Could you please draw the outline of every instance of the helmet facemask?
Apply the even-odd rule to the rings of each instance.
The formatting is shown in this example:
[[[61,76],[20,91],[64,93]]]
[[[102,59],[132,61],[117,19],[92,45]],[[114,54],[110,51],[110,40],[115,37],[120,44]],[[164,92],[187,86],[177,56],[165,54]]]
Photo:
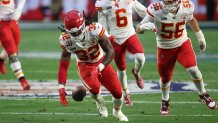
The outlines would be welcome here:
[[[67,30],[66,28],[66,32],[70,34],[73,38],[73,39],[77,41],[81,41],[84,40],[85,36],[85,23],[84,23],[78,28],[71,28],[71,30]]]
[[[167,12],[171,12],[171,13],[176,11],[179,7],[181,2],[180,0],[162,0],[164,10]]]

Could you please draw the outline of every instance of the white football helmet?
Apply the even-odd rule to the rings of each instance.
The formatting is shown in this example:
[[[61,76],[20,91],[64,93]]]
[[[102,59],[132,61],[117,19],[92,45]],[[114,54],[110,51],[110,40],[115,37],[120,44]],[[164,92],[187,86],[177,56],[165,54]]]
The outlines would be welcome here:
[[[179,7],[181,2],[181,0],[161,0],[163,7],[166,12],[172,12],[176,11]]]

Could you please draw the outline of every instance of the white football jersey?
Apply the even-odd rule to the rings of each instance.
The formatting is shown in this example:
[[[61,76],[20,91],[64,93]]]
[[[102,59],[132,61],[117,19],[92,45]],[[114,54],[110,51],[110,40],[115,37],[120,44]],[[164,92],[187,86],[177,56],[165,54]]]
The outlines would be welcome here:
[[[61,47],[65,49],[70,53],[74,53],[76,56],[77,61],[82,62],[86,62],[93,63],[99,61],[103,56],[103,51],[98,42],[100,38],[104,35],[105,31],[101,24],[97,23],[93,23],[88,26],[86,26],[85,31],[85,37],[83,40],[79,40],[76,38],[67,33],[66,32],[61,34],[59,40]]]
[[[135,30],[133,26],[133,17],[132,19],[133,10],[131,9],[135,9],[138,14],[143,17],[146,15],[146,8],[142,5],[136,0],[121,0],[114,2],[116,1],[101,0],[97,1],[95,5],[97,10],[101,11],[102,10],[106,18],[106,20],[102,20],[101,16],[99,19],[101,24],[105,26],[104,21],[106,21],[108,28],[109,26],[110,34],[115,37],[115,41],[119,44],[121,44],[125,42],[128,38],[135,34]],[[106,26],[105,28],[107,28]],[[104,10],[105,9],[107,10]]]
[[[171,13],[168,13],[164,10],[162,2],[151,3],[148,8],[147,11],[148,15],[152,18],[156,28],[156,33],[157,39],[156,37],[157,42],[157,46],[161,48],[168,49],[169,49],[181,46],[188,38],[186,28],[186,22],[191,20],[193,19],[194,7],[193,3],[191,1],[187,0],[181,0],[181,4],[180,4],[178,12],[175,15]],[[143,24],[143,21],[140,23]]]
[[[23,6],[24,6],[26,0],[0,0],[0,20],[18,20],[20,18]]]
[[[10,14],[14,13],[15,9],[15,5],[14,0],[0,0],[0,11],[1,15],[0,13],[0,19],[4,19],[2,20],[6,19],[5,20],[9,19],[12,15]]]

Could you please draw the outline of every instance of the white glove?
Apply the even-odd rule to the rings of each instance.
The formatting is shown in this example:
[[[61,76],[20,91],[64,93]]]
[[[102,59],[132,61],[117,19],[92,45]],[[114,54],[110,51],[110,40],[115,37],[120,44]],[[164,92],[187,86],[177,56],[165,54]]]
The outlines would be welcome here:
[[[140,25],[140,30],[155,30],[155,25],[153,23],[150,22]]]
[[[105,65],[101,63],[97,66],[97,68],[99,71],[100,73],[105,67]]]
[[[200,51],[205,51],[206,47],[206,43],[204,35],[201,30],[200,31],[195,33],[196,36],[199,44],[199,47]]]

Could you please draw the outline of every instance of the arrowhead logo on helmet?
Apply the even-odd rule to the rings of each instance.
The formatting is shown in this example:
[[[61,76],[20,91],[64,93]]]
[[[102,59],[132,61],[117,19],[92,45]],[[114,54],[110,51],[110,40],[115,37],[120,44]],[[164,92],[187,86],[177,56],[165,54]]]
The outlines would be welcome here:
[[[73,11],[69,11],[64,18],[64,23],[66,32],[71,34],[71,36],[78,39],[79,40],[83,40],[85,35],[85,20],[81,14],[81,13],[76,10],[71,10]]]

